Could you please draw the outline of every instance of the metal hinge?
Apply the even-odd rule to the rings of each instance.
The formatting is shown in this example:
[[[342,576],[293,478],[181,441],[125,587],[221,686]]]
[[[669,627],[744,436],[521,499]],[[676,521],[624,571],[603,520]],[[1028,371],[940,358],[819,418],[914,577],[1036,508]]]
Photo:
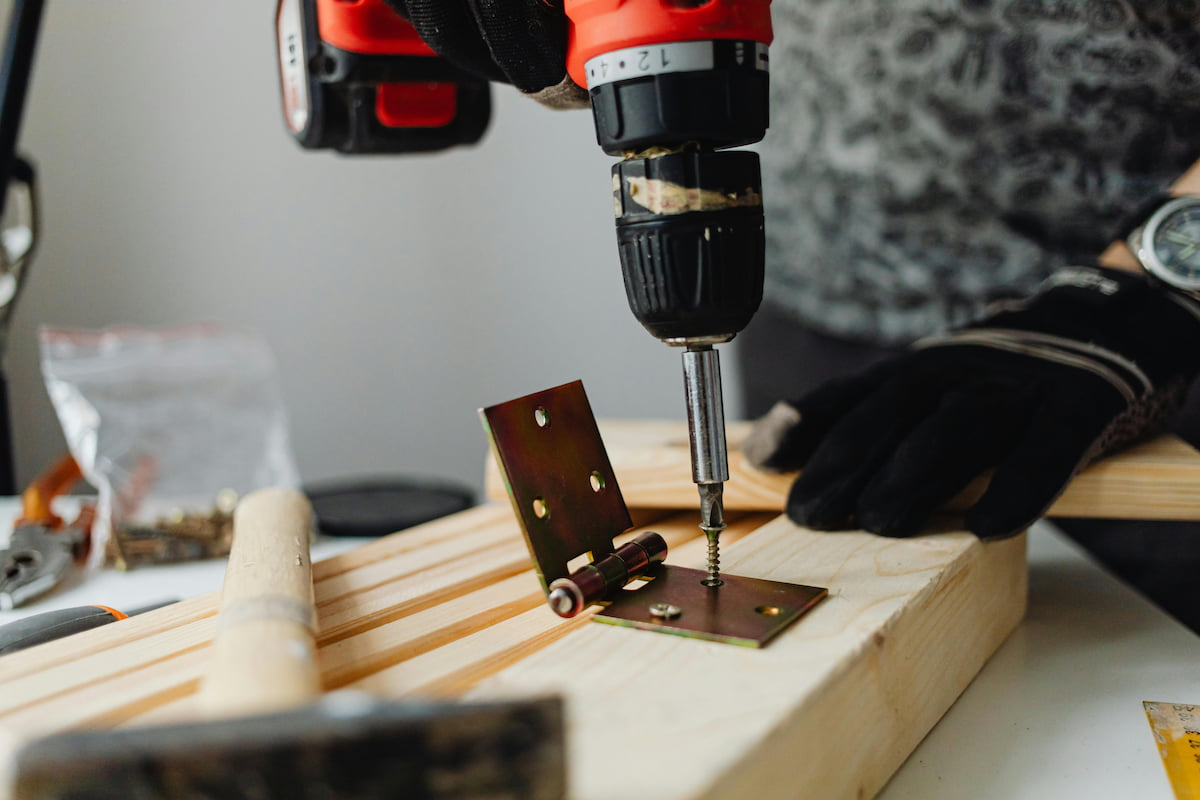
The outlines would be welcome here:
[[[633,526],[581,381],[577,381],[479,411],[550,607],[561,616],[572,617],[593,603],[604,607],[594,616],[595,621],[759,648],[802,616],[828,594],[823,588],[723,574],[721,587],[704,586],[705,571],[666,564],[668,545],[658,533],[643,531],[618,548],[613,539]],[[572,570],[569,563],[586,554],[587,564]]]

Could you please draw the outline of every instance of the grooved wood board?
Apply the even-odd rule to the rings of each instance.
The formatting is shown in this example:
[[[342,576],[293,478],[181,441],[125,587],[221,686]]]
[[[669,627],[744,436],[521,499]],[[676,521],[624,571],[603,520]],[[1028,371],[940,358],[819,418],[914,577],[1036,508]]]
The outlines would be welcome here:
[[[313,566],[320,627],[318,655],[325,689],[360,688],[391,698],[563,694],[567,701],[573,798],[648,796],[667,798],[868,797],[877,792],[1022,617],[1025,593],[1024,538],[984,545],[967,533],[949,533],[896,541],[861,533],[823,534],[800,529],[775,514],[732,512],[723,562],[735,574],[828,586],[831,598],[761,651],[558,618],[546,608],[512,512],[506,504],[491,504],[383,539]],[[134,725],[193,718],[192,702],[215,628],[216,595],[208,595],[0,659],[0,740],[73,727]],[[693,513],[640,511],[638,522],[662,533],[671,546],[670,563],[700,567],[705,549]]]
[[[1046,516],[1127,519],[1200,520],[1200,453],[1176,436],[1163,436],[1132,447],[1089,466],[1076,477],[1048,511]],[[601,421],[601,432],[627,504],[633,507],[692,509],[699,505],[692,480],[686,423],[671,421]],[[781,511],[795,474],[781,475],[762,472],[747,463],[739,448],[750,428],[748,421],[730,424],[727,430],[731,479],[726,485],[724,500],[726,509]],[[981,477],[948,504],[946,510],[961,511],[977,501],[988,483]],[[493,458],[489,457],[486,478],[486,494],[493,499],[505,498],[506,492]]]

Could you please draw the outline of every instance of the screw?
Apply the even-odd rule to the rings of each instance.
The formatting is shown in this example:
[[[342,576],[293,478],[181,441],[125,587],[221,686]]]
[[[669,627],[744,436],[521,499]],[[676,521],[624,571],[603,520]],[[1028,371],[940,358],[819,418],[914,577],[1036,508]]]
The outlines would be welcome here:
[[[662,620],[668,620],[678,618],[682,613],[682,609],[675,605],[668,603],[661,602],[653,604],[649,608],[649,612],[652,617]]]
[[[719,578],[719,533],[726,527],[722,524],[719,528],[713,528],[701,526],[707,537],[707,574],[705,579],[701,581],[702,585],[711,588],[716,588],[722,586],[724,582]]]

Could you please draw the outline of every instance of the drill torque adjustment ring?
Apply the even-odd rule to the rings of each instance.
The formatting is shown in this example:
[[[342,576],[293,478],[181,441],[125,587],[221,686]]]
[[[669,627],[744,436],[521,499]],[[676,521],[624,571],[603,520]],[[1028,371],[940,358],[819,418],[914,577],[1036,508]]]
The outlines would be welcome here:
[[[768,60],[766,43],[742,40],[676,42],[632,47],[606,53],[586,61],[585,67],[598,144],[612,156],[652,146],[698,141],[715,148],[740,146],[762,140],[768,125]]]
[[[564,7],[574,29],[566,63],[572,80],[589,90],[598,143],[609,155],[621,155],[647,148],[697,142],[712,150],[759,142],[768,127],[768,46],[772,40],[770,0],[566,0]]]

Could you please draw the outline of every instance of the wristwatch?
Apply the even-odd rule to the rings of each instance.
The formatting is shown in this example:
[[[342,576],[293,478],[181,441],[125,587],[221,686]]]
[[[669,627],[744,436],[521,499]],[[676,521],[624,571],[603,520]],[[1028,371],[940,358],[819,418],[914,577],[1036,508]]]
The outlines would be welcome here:
[[[1163,203],[1129,234],[1126,241],[1135,257],[1150,275],[1172,288],[1200,297],[1200,195],[1185,195],[1172,198]]]

